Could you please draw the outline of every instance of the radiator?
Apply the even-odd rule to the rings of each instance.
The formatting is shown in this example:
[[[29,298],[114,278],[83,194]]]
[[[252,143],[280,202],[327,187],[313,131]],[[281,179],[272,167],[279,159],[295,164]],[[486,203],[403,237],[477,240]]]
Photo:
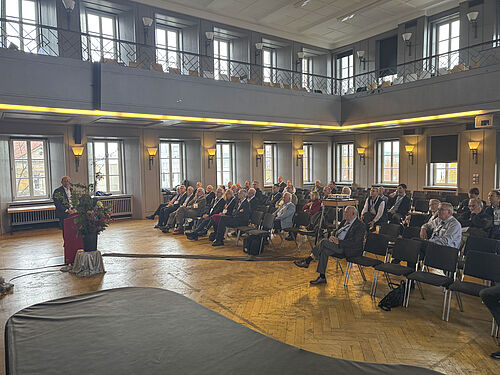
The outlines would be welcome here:
[[[20,212],[12,213],[11,216],[11,224],[12,226],[33,224],[54,222],[60,220],[55,217],[55,210],[45,210],[43,211]]]
[[[103,205],[110,208],[112,217],[121,216],[121,217],[126,216],[132,216],[132,196],[118,196],[116,197],[103,197],[99,199]]]

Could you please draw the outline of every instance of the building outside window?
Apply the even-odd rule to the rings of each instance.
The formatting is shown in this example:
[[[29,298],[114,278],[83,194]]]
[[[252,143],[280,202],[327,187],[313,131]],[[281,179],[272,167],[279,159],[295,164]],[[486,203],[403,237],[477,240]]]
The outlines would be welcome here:
[[[276,82],[276,51],[271,48],[265,47],[262,49],[263,71],[263,81],[265,82],[272,83]]]
[[[313,181],[312,172],[313,174],[313,146],[310,144],[304,144],[303,147],[304,152],[303,159],[303,183],[305,184],[312,183]]]
[[[180,69],[181,66],[180,61],[180,35],[179,30],[156,24],[156,35],[155,41],[156,47],[156,62],[162,65],[165,72],[170,68]]]
[[[458,53],[460,38],[460,22],[458,15],[443,21],[439,21],[433,24],[433,54],[438,55],[436,63],[438,69],[448,70],[459,64],[459,51]]]
[[[346,143],[342,144],[337,144],[337,178],[339,182],[353,182],[353,172],[354,150],[354,143]]]
[[[277,151],[277,144],[267,143],[264,146],[264,160],[263,164],[264,168],[264,186],[272,186],[277,179],[276,172],[277,169],[275,164],[277,159],[276,155]]]
[[[223,143],[221,142],[216,144],[217,179],[217,185],[226,185],[230,181],[234,181],[234,143]]]
[[[399,184],[399,140],[384,140],[378,142],[377,156],[378,158],[377,165],[378,163],[378,177],[379,183],[386,184]]]
[[[48,164],[47,145],[45,140],[35,139],[12,139],[10,143],[11,155],[11,165],[13,189],[13,196],[15,200],[28,199],[36,199],[49,197],[48,174]]]
[[[312,90],[313,86],[313,61],[311,57],[304,57],[302,60],[302,87],[308,89],[308,90]]]
[[[342,54],[337,57],[337,77],[340,81],[340,88],[341,94],[346,94],[354,92],[354,75],[353,54],[351,50],[350,52]]]
[[[218,80],[222,80],[229,81],[229,41],[215,38],[214,41],[214,78]]]
[[[160,142],[160,180],[161,188],[173,189],[177,186],[181,184],[184,179],[183,174],[183,144],[180,142]]]
[[[94,62],[99,62],[104,58],[117,60],[116,29],[116,17],[112,14],[89,11],[86,12],[87,31],[90,36],[88,37],[82,37],[84,42],[87,49],[84,52],[84,56]]]
[[[122,155],[122,145],[121,141],[93,140],[88,143],[89,180],[89,182],[96,185],[95,190],[116,194],[123,193],[123,178]]]
[[[433,186],[457,186],[457,162],[451,162],[447,163],[431,163]]]
[[[2,33],[2,45],[7,48],[12,44],[19,48],[19,50],[32,53],[37,53],[39,44],[40,34],[37,27],[39,18],[38,11],[37,2],[29,0],[4,0],[3,5],[0,0],[3,11],[0,15],[6,19],[5,23],[0,26]]]

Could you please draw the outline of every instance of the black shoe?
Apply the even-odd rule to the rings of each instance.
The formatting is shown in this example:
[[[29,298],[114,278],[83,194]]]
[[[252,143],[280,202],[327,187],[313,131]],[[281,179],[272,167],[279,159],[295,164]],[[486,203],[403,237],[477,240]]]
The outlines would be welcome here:
[[[215,242],[216,236],[216,232],[212,232],[209,236],[209,241],[213,242],[214,240]]]
[[[236,232],[232,232],[231,235],[233,237],[237,237],[237,232],[235,231]]]
[[[499,352],[495,352],[490,355],[490,357],[495,359],[500,360],[500,350]]]
[[[151,216],[147,216],[146,219],[154,220],[155,219],[155,215],[149,215]]]
[[[391,262],[391,264],[400,264],[401,261],[397,259],[393,259]]]
[[[213,242],[212,245],[212,246],[216,247],[219,246],[223,246],[224,244],[224,242],[222,241],[217,241],[217,240]]]
[[[194,233],[190,233],[192,234],[187,235],[187,238],[192,241],[197,241],[198,239],[198,235]]]
[[[308,268],[309,264],[305,259],[300,259],[302,260],[295,260],[294,263],[297,267],[304,268]]]
[[[326,278],[322,278],[321,276],[318,276],[317,279],[310,281],[311,286],[312,285],[316,285],[325,284],[327,283]]]
[[[164,227],[160,230],[164,233],[169,233],[170,228],[168,227]]]
[[[207,232],[201,232],[197,234],[197,237],[205,237],[207,236]]]
[[[160,228],[161,227],[157,224],[153,227],[156,229]]]

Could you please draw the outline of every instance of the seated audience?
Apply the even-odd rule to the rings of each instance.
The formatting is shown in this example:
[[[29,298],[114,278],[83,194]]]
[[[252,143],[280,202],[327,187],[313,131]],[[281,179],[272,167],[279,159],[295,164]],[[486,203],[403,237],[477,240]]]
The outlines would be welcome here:
[[[328,198],[328,197],[331,193],[332,195],[332,192],[328,186],[324,186],[326,187],[323,187],[322,192],[320,194],[323,200],[324,199]]]
[[[215,198],[210,206],[207,205],[208,209],[204,210],[207,211],[203,214],[201,219],[197,221],[193,228],[191,232],[186,233],[187,238],[191,240],[197,240],[199,236],[204,236],[208,231],[210,222],[213,215],[221,213],[224,209],[225,205],[225,201],[223,197],[224,192],[222,188],[218,188],[215,194],[216,194]]]
[[[167,205],[167,206],[162,208],[158,216],[158,224],[154,227],[162,230],[166,228],[167,222],[171,214],[177,210],[185,201],[188,195],[185,186],[181,185],[179,188],[179,194],[172,199]]]
[[[296,206],[298,203],[298,198],[295,193],[295,188],[291,185],[290,185],[286,187],[285,191],[291,194],[291,202]],[[275,207],[278,208],[284,203],[284,193],[282,197],[276,204]]]
[[[290,228],[294,225],[293,224],[292,220],[295,213],[296,207],[291,201],[292,195],[290,192],[285,192],[283,196],[283,203],[279,209],[276,212],[274,224],[274,230],[278,230]]]
[[[286,186],[286,182],[285,184],[284,180],[282,176],[279,176],[278,179],[278,184],[280,193],[282,193],[284,190]]]
[[[250,210],[250,214],[251,214],[256,211],[260,203],[256,197],[256,191],[254,188],[250,188],[247,193],[247,198],[249,205]]]
[[[212,246],[223,246],[225,242],[223,242],[225,233],[227,227],[235,227],[247,225],[249,221],[250,215],[250,204],[246,198],[246,194],[245,190],[240,190],[238,194],[239,203],[230,215],[221,216],[218,223],[214,225],[216,235]]]
[[[316,259],[319,260],[317,270],[319,274],[318,278],[310,282],[311,285],[323,284],[327,282],[325,274],[330,255],[337,255],[344,256],[348,258],[358,256],[363,253],[363,248],[366,231],[366,227],[357,217],[357,209],[353,206],[347,206],[344,211],[344,219],[341,223],[339,229],[329,239],[324,239],[312,250],[312,254],[307,258],[293,262],[299,267],[307,268],[312,260]]]
[[[256,193],[255,195],[259,203],[263,203],[264,196],[263,193],[259,187],[259,182],[254,180],[252,184],[252,187],[255,189]]]
[[[161,204],[158,207],[152,215],[146,217],[146,219],[154,220],[157,215],[158,217],[160,213],[163,208],[168,206],[171,202],[173,204],[178,198],[180,194],[180,186],[177,186],[176,189],[176,195],[175,193],[169,201],[169,202]]]
[[[177,227],[173,234],[176,235],[183,234],[184,230],[183,226],[185,219],[189,218],[193,219],[198,217],[202,215],[205,211],[207,205],[206,201],[204,188],[200,187],[196,190],[195,197],[185,206],[181,206],[175,213],[175,220]]]
[[[303,211],[307,213],[312,217],[314,214],[318,213],[321,209],[321,202],[319,192],[313,190],[310,194],[310,199],[303,207]]]
[[[312,191],[316,191],[320,193],[320,195],[323,191],[323,185],[322,187],[321,182],[320,180],[316,180],[315,183],[314,187],[313,187]]]
[[[490,236],[495,239],[500,240],[500,192],[497,190],[491,190],[488,195],[489,206],[485,209],[486,214],[490,216],[493,221],[493,225]]]
[[[334,182],[332,181],[330,181],[328,185],[328,188],[329,186],[331,192],[334,193],[336,192],[336,186]]]
[[[236,196],[238,195],[238,191],[240,190],[238,186],[238,184],[234,184],[231,186],[231,190],[232,190],[234,195]]]
[[[293,185],[292,180],[287,180],[287,185],[286,186],[287,188],[291,186],[293,187]]]
[[[453,247],[459,249],[462,237],[462,228],[459,222],[453,215],[453,206],[449,203],[443,202],[439,204],[438,217],[421,226],[420,236],[422,239],[442,245]],[[432,231],[432,234],[428,237],[427,232]]]
[[[464,214],[468,214],[470,212],[469,209],[469,203],[470,199],[477,198],[478,198],[480,193],[478,188],[471,188],[468,193],[468,198],[463,200],[459,205],[457,209],[457,213],[461,218]]]
[[[488,288],[483,289],[479,292],[479,296],[480,296],[484,304],[490,311],[497,325],[500,325],[500,285],[496,285]],[[500,350],[491,354],[490,356],[495,359],[500,359]]]
[[[202,183],[198,181],[196,184],[196,188],[194,189],[199,189],[197,188],[203,187]]]
[[[170,229],[174,228],[176,223],[176,214],[181,207],[185,207],[190,205],[192,200],[194,200],[196,195],[193,187],[189,186],[187,189],[186,197],[183,202],[177,209],[169,214],[167,222],[165,226],[161,228],[162,232],[164,233],[168,233]]]
[[[382,223],[387,221],[386,212],[385,201],[383,201],[379,194],[378,188],[372,187],[370,191],[370,196],[366,199],[364,207],[361,214],[361,219],[366,225],[368,230],[374,230],[376,225],[381,225]]]
[[[352,193],[352,191],[350,187],[346,186],[345,185],[342,189],[341,195],[342,194],[344,194],[349,196],[350,197]]]
[[[385,188],[382,186],[378,186],[379,194],[382,200],[386,202],[386,209],[388,209],[388,198],[385,194]]]
[[[407,215],[403,224],[406,226],[417,226],[421,227],[424,224],[436,218],[438,215],[439,204],[442,203],[437,199],[429,199],[429,206],[428,213],[424,215],[425,214],[413,214]],[[416,221],[415,217],[418,218],[422,217],[417,225],[412,222]],[[432,235],[428,232],[428,236]]]
[[[278,201],[282,198],[282,194],[281,193],[279,190],[279,186],[278,184],[274,184],[272,188],[272,192],[268,197],[266,204],[268,206],[275,207]]]
[[[213,190],[213,186],[211,185],[207,185],[206,192],[206,196],[205,196],[207,207],[210,207],[214,199],[216,194],[215,193]]]
[[[227,189],[232,189],[233,183],[232,181],[228,181],[227,185]]]
[[[476,237],[489,237],[493,224],[493,218],[485,212],[483,206],[483,202],[478,198],[470,198],[468,207],[469,211],[468,214],[458,218],[459,221],[463,228],[468,228],[466,232],[471,236]]]
[[[250,181],[246,180],[248,181],[245,181],[244,189],[248,192],[248,190],[249,190],[251,186]]]
[[[410,209],[411,203],[410,198],[406,194],[407,186],[404,184],[399,184],[396,191],[394,195],[395,199],[396,199],[394,204],[388,211],[389,220],[393,223],[397,224],[401,223],[402,219],[406,217]]]

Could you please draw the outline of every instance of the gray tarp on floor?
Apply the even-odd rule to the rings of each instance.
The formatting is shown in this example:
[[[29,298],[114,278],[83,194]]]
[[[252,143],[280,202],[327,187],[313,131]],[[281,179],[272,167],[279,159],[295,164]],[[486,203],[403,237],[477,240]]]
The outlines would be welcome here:
[[[432,371],[410,366],[363,363],[337,359],[316,354],[287,345],[253,331],[179,294],[166,290],[151,288],[122,288],[102,291],[54,300],[29,307],[12,316],[6,324],[6,355],[8,374],[24,375],[31,374],[107,374],[276,374],[367,374],[404,375],[421,374],[438,374]]]

